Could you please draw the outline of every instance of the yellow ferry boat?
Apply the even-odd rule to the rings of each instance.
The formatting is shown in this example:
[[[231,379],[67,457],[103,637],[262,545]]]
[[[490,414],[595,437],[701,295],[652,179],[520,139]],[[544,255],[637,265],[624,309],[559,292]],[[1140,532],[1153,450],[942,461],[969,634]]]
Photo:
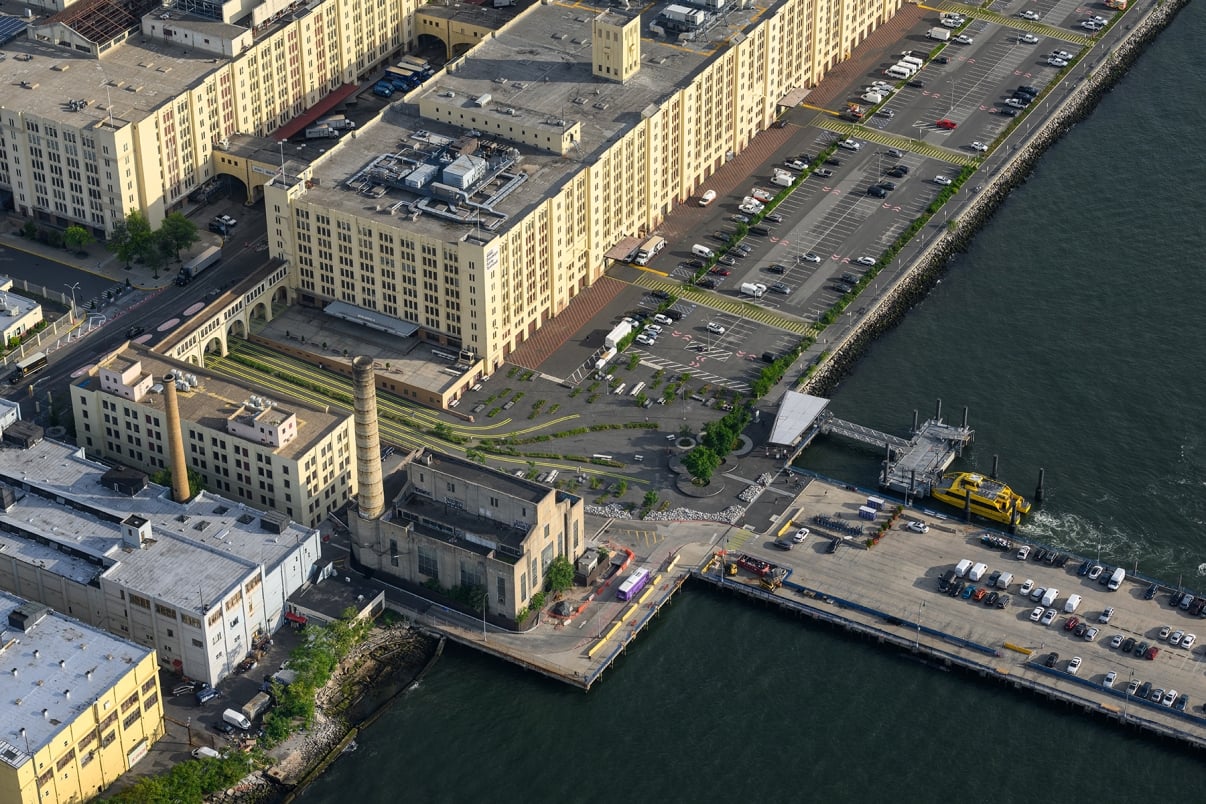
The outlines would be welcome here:
[[[1005,484],[977,473],[965,472],[946,473],[930,493],[932,497],[962,510],[970,491],[970,511],[980,516],[1010,525],[1014,511],[1020,516],[1029,513],[1032,504]]]

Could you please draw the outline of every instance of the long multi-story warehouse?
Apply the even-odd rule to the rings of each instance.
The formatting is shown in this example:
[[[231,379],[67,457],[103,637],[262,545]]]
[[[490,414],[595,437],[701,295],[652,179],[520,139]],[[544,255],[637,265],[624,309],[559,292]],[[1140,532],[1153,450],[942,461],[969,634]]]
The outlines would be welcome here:
[[[152,0],[98,0],[67,5],[38,5],[44,16],[33,16],[23,34],[5,43],[4,81],[0,89],[0,187],[11,192],[16,211],[62,225],[78,222],[104,235],[132,211],[143,210],[153,226],[220,169],[222,142],[236,133],[268,135],[343,85],[352,85],[411,42],[416,0],[288,0],[163,3]],[[22,28],[21,19],[0,16],[0,39],[13,35],[12,24]]]
[[[173,371],[181,377],[178,396],[185,449],[185,460],[207,489],[238,502],[277,511],[292,520],[314,527],[355,493],[355,445],[351,416],[293,404],[283,408],[270,400],[194,367],[168,360],[139,345],[130,345],[103,357],[70,387],[78,443],[89,455],[154,473],[170,468],[163,377]]]
[[[145,473],[127,469],[109,469],[86,459],[81,449],[48,441],[38,441],[26,447],[0,449],[0,587],[155,650],[161,665],[189,677],[215,683],[226,675],[251,651],[255,638],[275,632],[285,622],[289,596],[312,580],[320,551],[319,532],[296,524],[283,517],[201,492],[187,502],[176,502],[166,488],[149,483]]]
[[[0,800],[9,804],[39,804],[88,801],[98,795],[148,753],[150,746],[164,735],[164,711],[154,651],[49,610],[46,606],[0,593],[0,622],[4,623],[0,651],[6,671],[0,675]]]
[[[898,8],[900,2],[758,1],[698,8],[654,6],[643,15],[553,5],[534,5],[358,132],[354,142],[345,142],[310,162],[291,159],[265,189],[271,251],[294,266],[301,303],[345,302],[411,322],[428,338],[485,358],[484,373],[490,373],[520,344],[603,274],[606,253],[623,238],[647,233],[776,118],[780,100],[795,88],[810,86]]]

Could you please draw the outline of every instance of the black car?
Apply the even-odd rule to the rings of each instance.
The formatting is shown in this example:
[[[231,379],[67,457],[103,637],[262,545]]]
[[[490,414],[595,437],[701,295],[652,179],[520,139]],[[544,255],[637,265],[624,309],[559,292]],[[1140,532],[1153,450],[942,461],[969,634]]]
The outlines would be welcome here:
[[[1098,578],[1099,585],[1106,585],[1109,581],[1115,569],[1107,565],[1104,568],[1101,574]]]
[[[1140,641],[1134,648],[1133,652],[1136,657],[1142,657],[1147,651],[1150,645],[1145,641]]]
[[[845,295],[853,291],[855,289],[851,286],[840,283],[833,285],[832,290],[841,295]]]
[[[949,596],[955,597],[959,595],[967,583],[962,579],[956,579],[950,586],[947,592]]]
[[[1089,627],[1087,623],[1081,622],[1075,627],[1074,631],[1075,637],[1082,638]]]
[[[896,183],[889,181],[881,181],[878,186],[883,189],[887,191],[892,191],[898,188],[897,187]]]
[[[714,239],[723,242],[727,243],[732,235],[729,233],[722,231],[714,231],[710,236]]]
[[[212,729],[217,733],[229,736],[233,734],[235,730],[234,726],[224,721],[218,721],[212,725]]]
[[[1195,599],[1188,609],[1188,614],[1192,616],[1202,616],[1203,610],[1206,610],[1206,598],[1199,597]]]
[[[1078,569],[1077,574],[1082,577],[1087,575],[1092,565],[1092,561],[1087,559],[1082,563]]]
[[[1158,592],[1159,588],[1158,584],[1152,583],[1147,589],[1144,594],[1144,600],[1151,600],[1155,597]]]
[[[912,80],[907,83],[908,87],[918,88],[920,89],[925,88],[925,82],[921,80]]]
[[[1057,557],[1054,563],[1055,566],[1059,568],[1064,568],[1071,558],[1068,554],[1062,553],[1057,556]]]
[[[1186,594],[1184,591],[1176,591],[1171,594],[1169,601],[1169,606],[1172,608],[1176,608],[1180,603]]]
[[[842,162],[840,158],[834,157],[830,157],[825,160],[824,164],[834,166],[836,167],[841,166]]]
[[[1048,551],[1043,548],[1037,548],[1031,555],[1033,561],[1037,563],[1043,561],[1046,556]]]
[[[897,164],[891,169],[906,175],[909,173],[909,167],[903,164]]]
[[[208,226],[209,231],[225,236],[228,234],[228,228],[225,224],[215,220],[210,222]]]
[[[764,226],[756,225],[749,228],[750,234],[765,237],[770,235],[770,229]]]
[[[991,607],[996,605],[999,599],[1000,595],[997,591],[990,592],[985,598],[984,601],[985,606]]]
[[[778,274],[782,274],[786,273],[786,268],[781,264],[772,264],[766,269],[771,273]]]
[[[704,277],[697,282],[697,286],[707,289],[715,289],[717,286],[717,281],[709,277]]]
[[[940,55],[933,60],[935,63],[944,65],[949,63],[949,57],[942,55]]]
[[[1135,697],[1142,699],[1146,699],[1149,697],[1152,690],[1152,686],[1151,682],[1144,682],[1135,693]]]
[[[131,339],[137,337],[145,332],[145,327],[139,326],[132,326],[126,330],[126,338]]]
[[[904,178],[906,174],[895,167],[894,169],[888,171],[886,175],[896,178]]]
[[[770,285],[769,290],[775,293],[786,295],[791,293],[791,288],[784,283],[780,282],[776,282]]]
[[[987,586],[991,588],[996,586],[1002,572],[998,570],[991,573],[986,583]]]
[[[666,309],[661,314],[673,321],[678,321],[682,319],[683,315],[680,311],[673,309]]]
[[[1010,603],[1010,599],[1009,595],[1001,594],[997,600],[995,606],[999,609],[1003,609],[1007,608]]]
[[[887,191],[882,187],[878,185],[873,185],[866,190],[867,194],[873,197],[882,199],[887,197]]]
[[[1048,668],[1053,668],[1059,660],[1059,654],[1055,652],[1049,653],[1044,662],[1044,665]]]
[[[778,213],[770,213],[764,216],[764,220],[774,223],[781,223],[783,219],[782,215]]]
[[[836,553],[839,548],[841,543],[840,539],[835,538],[831,540],[827,552],[831,554]]]
[[[1038,95],[1039,93],[1038,89],[1032,86],[1026,85],[1020,85],[1015,92],[1029,95],[1033,97]]]
[[[1018,110],[1008,107],[1001,107],[997,109],[1000,115],[1012,118],[1017,116]]]

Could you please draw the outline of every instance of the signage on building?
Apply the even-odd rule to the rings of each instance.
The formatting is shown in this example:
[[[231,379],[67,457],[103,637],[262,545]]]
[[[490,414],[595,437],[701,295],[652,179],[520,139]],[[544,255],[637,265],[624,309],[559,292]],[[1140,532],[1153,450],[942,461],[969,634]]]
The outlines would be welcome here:
[[[149,742],[144,739],[137,744],[128,752],[127,759],[127,766],[131,767],[148,754],[149,750]]]

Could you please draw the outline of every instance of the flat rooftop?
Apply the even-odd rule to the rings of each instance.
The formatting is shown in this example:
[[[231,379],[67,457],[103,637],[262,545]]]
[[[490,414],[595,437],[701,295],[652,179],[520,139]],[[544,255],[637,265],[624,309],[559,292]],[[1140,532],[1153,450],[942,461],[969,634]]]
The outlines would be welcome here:
[[[227,420],[245,407],[250,396],[255,395],[275,401],[269,392],[242,386],[208,373],[196,366],[166,359],[142,345],[131,344],[126,348],[101,359],[96,366],[119,370],[134,362],[141,362],[143,375],[150,373],[158,383],[168,371],[196,376],[199,385],[187,391],[178,391],[177,398],[182,420],[219,432],[227,432]],[[302,404],[290,398],[286,410],[297,415],[297,436],[286,444],[275,449],[273,453],[283,458],[294,460],[313,448],[333,430],[350,418],[350,414],[331,414]],[[74,387],[101,392],[99,375],[94,370],[74,383]],[[148,393],[137,403],[164,412],[165,401],[162,393]],[[236,439],[241,437],[228,433],[227,438]],[[256,441],[261,450],[269,447]],[[114,395],[112,399],[124,399]]]
[[[178,46],[140,40],[140,35],[136,34],[118,46],[110,48],[101,59],[45,42],[23,38],[14,39],[5,45],[4,81],[0,83],[0,105],[70,125],[84,127],[90,122],[100,125],[107,124],[111,112],[115,127],[141,120],[227,61],[209,53]],[[86,101],[86,108],[73,112],[68,101]],[[47,20],[35,18],[34,24],[43,24]]]
[[[196,613],[222,597],[261,564],[269,572],[313,532],[293,522],[275,533],[261,511],[203,492],[186,504],[175,503],[166,487],[150,484],[131,498],[100,484],[107,467],[85,459],[82,449],[45,439],[29,449],[5,448],[0,451],[0,484],[13,488],[19,499],[6,511],[0,511],[0,550],[78,582],[87,582],[98,575]],[[140,517],[151,523],[151,538],[141,550],[123,543],[121,522],[130,516]]]
[[[4,725],[0,727],[0,761],[17,769],[32,758],[28,752],[36,753],[57,737],[61,731],[95,703],[98,693],[108,690],[138,662],[144,659],[151,650],[49,610],[23,632],[9,625],[9,615],[21,605],[39,606],[0,591],[0,659],[6,671],[0,674],[0,698],[4,703]]]
[[[313,163],[315,183],[306,193],[306,201],[371,217],[393,214],[411,228],[431,236],[456,239],[472,232],[475,224],[450,222],[436,215],[418,214],[412,222],[406,212],[391,208],[399,202],[423,197],[403,189],[390,189],[384,196],[365,194],[348,183],[380,156],[431,148],[433,141],[459,142],[473,126],[455,127],[421,117],[418,111],[421,97],[453,98],[465,104],[466,118],[504,115],[527,124],[582,124],[578,145],[563,156],[485,134],[479,141],[518,152],[515,168],[526,179],[493,207],[510,221],[522,217],[581,170],[592,164],[617,140],[689,82],[717,53],[755,24],[772,3],[768,0],[754,0],[750,7],[709,15],[707,24],[690,38],[650,34],[649,24],[669,2],[649,7],[642,16],[640,71],[624,85],[595,78],[592,73],[592,21],[599,13],[591,9],[556,4],[535,6],[495,37],[485,40],[401,101],[390,103],[380,116],[311,158],[314,148],[293,154],[293,163]],[[485,109],[474,105],[474,98],[491,97]]]

